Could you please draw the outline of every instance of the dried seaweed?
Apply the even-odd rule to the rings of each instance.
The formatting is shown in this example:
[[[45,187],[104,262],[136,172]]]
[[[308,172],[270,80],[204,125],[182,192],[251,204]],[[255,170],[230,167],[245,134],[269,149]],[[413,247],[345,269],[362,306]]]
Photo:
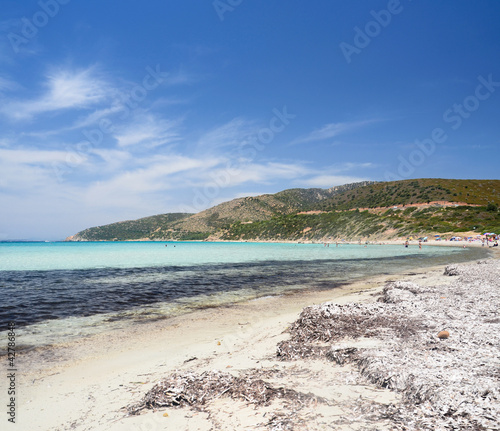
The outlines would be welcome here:
[[[375,303],[365,304],[350,304],[342,305],[330,303],[305,308],[289,329],[291,335],[290,339],[279,343],[277,347],[277,355],[281,360],[300,359],[325,356],[330,346],[318,345],[318,343],[329,343],[347,338],[351,339],[377,337],[383,334],[405,338],[412,336],[425,328],[422,324],[421,319],[416,316],[412,318],[404,314],[391,312],[390,307]]]
[[[199,408],[212,401],[221,397],[226,397],[241,400],[256,406],[268,405],[273,399],[282,399],[296,404],[300,406],[313,402],[327,402],[325,400],[312,394],[306,394],[282,387],[275,388],[263,380],[255,377],[251,373],[238,377],[226,372],[214,371],[207,371],[200,374],[194,372],[174,373],[155,385],[145,396],[140,403],[128,407],[129,414],[136,414],[145,409],[156,409],[166,407],[178,407],[189,406],[195,408]]]
[[[424,287],[408,282],[392,282],[385,287],[377,304],[325,304],[304,309],[299,318],[290,328],[290,339],[279,344],[277,349],[280,359],[298,359],[306,357],[324,357],[338,364],[355,363],[362,377],[379,386],[402,393],[402,404],[385,408],[380,414],[392,421],[396,429],[405,430],[463,429],[472,430],[487,430],[500,429],[498,422],[500,415],[500,333],[498,329],[500,302],[500,261],[491,260],[475,265],[455,265],[446,267],[445,274],[456,276],[452,283],[434,287]],[[382,341],[377,348],[359,348],[355,340],[361,337],[375,337]],[[448,333],[448,338],[437,337],[441,331]],[[341,340],[343,345],[336,345]]]
[[[358,349],[354,347],[348,347],[346,348],[332,348],[327,352],[326,357],[331,361],[335,362],[340,365],[344,365],[344,364],[352,362],[356,362],[358,359],[357,353]]]
[[[460,274],[459,269],[457,265],[449,265],[445,267],[444,275],[452,276],[456,276]]]

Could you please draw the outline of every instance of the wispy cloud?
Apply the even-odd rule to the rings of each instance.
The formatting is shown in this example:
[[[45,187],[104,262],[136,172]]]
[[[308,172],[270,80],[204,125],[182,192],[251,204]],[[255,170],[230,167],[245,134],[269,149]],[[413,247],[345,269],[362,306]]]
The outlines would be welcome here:
[[[13,80],[0,76],[0,92],[11,91],[17,90],[21,88],[21,86]]]
[[[60,163],[65,163],[68,156],[67,152],[63,151],[57,151],[40,150],[35,148],[13,149],[0,148],[0,171],[2,174],[0,177],[0,189],[2,189],[10,194],[14,194],[18,193],[22,196],[29,196],[39,193],[39,190],[43,190],[43,195],[50,200],[50,189],[57,185],[57,181],[53,171],[53,165]],[[87,159],[83,156],[80,162],[84,163]]]
[[[177,192],[186,188],[186,177],[198,176],[204,170],[219,162],[219,161],[193,158],[173,154],[155,157],[153,164],[151,158],[145,158],[139,161],[142,166],[124,171],[118,171],[106,180],[93,183],[87,189],[85,195],[85,201],[89,207],[102,206],[106,207],[121,206],[131,208],[141,202],[146,202],[148,206],[152,206],[155,201],[163,202],[166,198],[165,191],[170,190]]]
[[[5,163],[12,164],[43,164],[64,161],[67,156],[67,152],[63,151],[48,151],[36,149],[4,149],[0,148],[0,160]]]
[[[307,143],[326,140],[336,137],[347,132],[359,129],[379,121],[381,120],[368,120],[348,122],[330,123],[327,124],[318,129],[314,130],[308,134],[300,137],[292,141],[289,145],[294,145]]]
[[[7,102],[0,111],[7,116],[19,120],[29,118],[36,114],[71,109],[75,109],[88,108],[104,100],[108,93],[108,84],[97,76],[93,67],[82,70],[74,71],[63,69],[54,70],[47,75],[45,85],[47,89],[44,94],[38,98],[29,100]]]
[[[44,204],[49,218],[49,207],[59,208],[62,214],[86,213],[81,217],[89,220],[93,217],[101,223],[171,211],[178,205],[191,205],[196,192],[217,188],[216,196],[206,199],[207,207],[219,202],[222,196],[230,196],[242,189],[283,188],[282,184],[316,187],[326,187],[365,179],[357,171],[371,167],[369,163],[346,163],[326,168],[314,168],[305,160],[286,160],[264,159],[264,153],[246,160],[237,149],[257,137],[260,129],[258,120],[239,116],[212,128],[189,129],[186,118],[177,109],[175,117],[168,116],[168,97],[162,92],[133,109],[125,110],[122,85],[110,81],[94,67],[76,70],[60,67],[48,74],[35,96],[28,98],[2,96],[5,102],[0,111],[9,120],[34,120],[29,122],[6,121],[13,131],[0,142],[0,193],[5,200],[22,209]],[[366,122],[328,124],[296,141],[306,143],[329,138],[370,123]],[[15,89],[20,95],[27,91],[5,76],[0,77],[0,93]],[[178,74],[166,86],[188,82],[188,75]],[[112,127],[101,133],[98,128],[104,118]],[[91,144],[79,145],[88,139],[89,129],[97,137]],[[32,201],[30,205],[23,204],[16,195]]]
[[[217,149],[231,146],[235,147],[241,144],[246,139],[253,134],[255,134],[258,130],[255,123],[244,119],[240,117],[237,117],[226,123],[207,132],[202,135],[198,142],[198,146],[203,149]]]
[[[140,144],[150,147],[155,147],[176,142],[180,140],[181,138],[177,130],[179,124],[179,120],[167,120],[159,118],[152,114],[142,113],[135,116],[132,123],[125,125],[117,132],[115,136],[120,147],[126,147]]]
[[[333,167],[337,173],[338,172],[343,172],[353,170],[372,168],[376,167],[377,165],[371,162],[356,163],[350,162],[343,162],[345,163],[338,164]]]

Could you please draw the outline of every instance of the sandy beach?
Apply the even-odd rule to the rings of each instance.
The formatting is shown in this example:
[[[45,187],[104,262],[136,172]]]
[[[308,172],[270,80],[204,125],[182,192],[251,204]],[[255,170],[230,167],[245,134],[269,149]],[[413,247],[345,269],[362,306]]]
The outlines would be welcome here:
[[[145,323],[120,331],[104,333],[59,346],[26,352],[18,357],[18,409],[15,429],[22,430],[174,430],[285,429],[336,429],[340,430],[383,429],[398,429],[394,417],[404,418],[405,411],[400,408],[408,394],[393,385],[377,383],[368,373],[360,373],[360,356],[354,357],[353,352],[373,352],[388,344],[387,338],[372,336],[349,337],[333,342],[318,342],[317,347],[321,352],[340,351],[346,360],[334,360],[321,353],[295,358],[281,358],[277,356],[277,345],[285,346],[291,336],[290,331],[304,307],[329,301],[338,305],[375,303],[384,292],[401,290],[401,286],[389,289],[397,280],[412,282],[421,291],[443,296],[446,289],[454,289],[461,272],[457,269],[457,278],[444,274],[444,266],[393,275],[378,276],[329,291],[301,293],[260,299],[221,308],[209,308],[167,320]],[[202,402],[178,407],[166,405],[152,410],[141,404],[146,394],[160,381],[175,372],[179,378],[204,379],[238,379],[249,382],[264,381],[273,396],[264,402],[252,402],[251,395],[228,397],[230,387],[213,398],[208,392]],[[418,336],[436,338],[438,330],[428,323]],[[487,264],[493,273],[498,270],[498,252]],[[498,278],[495,286],[489,279],[486,287],[498,291]],[[2,401],[6,400],[6,391],[2,391]]]

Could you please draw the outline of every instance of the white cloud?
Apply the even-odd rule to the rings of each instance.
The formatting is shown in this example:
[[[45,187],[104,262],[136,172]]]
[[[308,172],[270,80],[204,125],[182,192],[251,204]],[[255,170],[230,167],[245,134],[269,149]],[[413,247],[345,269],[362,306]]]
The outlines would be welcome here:
[[[174,154],[162,156],[155,156],[154,160],[149,158],[137,160],[134,162],[143,166],[123,172],[119,172],[107,180],[94,183],[87,190],[85,194],[85,200],[89,206],[112,206],[118,204],[127,206],[140,199],[148,199],[147,194],[163,192],[174,189],[179,190],[186,188],[186,178],[197,176],[200,172],[217,164],[218,160],[197,159]]]
[[[48,151],[36,149],[0,149],[0,161],[12,164],[44,164],[65,161],[68,153],[64,151]]]
[[[8,147],[10,146],[12,141],[10,139],[3,137],[2,139],[0,136],[0,147]]]
[[[334,169],[338,172],[349,171],[347,170],[361,169],[374,168],[376,165],[370,162],[358,163],[348,162],[346,162],[335,166]]]
[[[3,77],[0,76],[0,92],[17,90],[21,88],[19,84],[7,78]]]
[[[270,184],[275,181],[284,180],[292,180],[306,175],[309,171],[300,164],[296,164],[274,163],[270,162],[264,163],[245,163],[241,164],[233,163],[229,159],[224,159],[211,168],[205,169],[198,172],[196,177],[192,177],[192,182],[189,184],[193,187],[202,187],[208,184],[217,186],[217,188],[224,189],[248,183],[253,184]]]
[[[79,156],[78,160],[69,158],[69,153],[64,151],[53,151],[33,149],[6,149],[0,148],[0,188],[4,189],[10,193],[21,193],[26,196],[30,196],[34,194],[42,194],[48,197],[59,187],[58,182],[57,167],[66,166],[71,163],[73,167],[87,162],[87,157],[84,155]]]
[[[333,138],[346,132],[361,128],[373,123],[380,121],[378,120],[364,120],[362,121],[331,123],[325,125],[319,129],[314,130],[308,134],[304,136],[298,138],[294,140],[290,143],[291,145],[307,143],[318,141],[321,141]]]
[[[135,160],[133,154],[127,151],[114,149],[98,148],[94,148],[89,151],[89,155],[94,155],[98,157],[98,160],[90,167],[90,171],[96,171],[102,174],[114,174],[123,169],[128,165]]]
[[[24,132],[22,136],[41,139],[46,139],[53,136],[61,135],[67,132],[87,127],[95,129],[99,129],[100,124],[99,121],[104,119],[108,120],[104,130],[113,129],[114,125],[110,118],[114,115],[124,110],[123,106],[115,104],[108,108],[98,109],[91,113],[76,120],[73,124],[69,125],[64,124],[60,127],[53,129],[36,131]]]
[[[117,149],[107,149],[97,148],[92,150],[88,152],[99,156],[102,160],[109,164],[116,160],[123,162],[129,160],[133,157],[132,154],[126,151]]]
[[[116,138],[120,147],[126,147],[141,144],[150,147],[156,147],[162,145],[179,141],[180,137],[176,129],[179,121],[170,121],[156,118],[153,114],[143,114],[136,115],[132,123],[125,126],[116,134]]]
[[[196,191],[217,183],[217,194],[204,200],[211,205],[226,200],[221,196],[248,196],[252,193],[238,193],[241,189],[284,188],[291,184],[324,187],[364,180],[350,172],[371,167],[370,163],[347,163],[323,169],[313,169],[305,160],[268,161],[249,156],[246,160],[236,149],[259,133],[259,123],[238,116],[216,128],[186,132],[181,111],[174,119],[158,114],[168,112],[166,95],[156,94],[124,116],[124,101],[119,88],[110,84],[93,67],[75,71],[60,67],[47,76],[41,92],[35,92],[29,97],[13,99],[5,97],[0,112],[11,119],[34,120],[31,124],[10,122],[0,138],[0,197],[2,204],[11,206],[2,216],[7,225],[16,224],[18,232],[42,232],[48,227],[54,232],[63,232],[68,235],[87,226],[171,211],[177,206],[194,202]],[[364,125],[369,122],[328,124],[299,139],[296,143],[305,143],[326,139]],[[104,132],[90,144],[81,143],[89,136],[88,130],[97,131],[102,119],[108,119],[114,129]],[[20,88],[6,76],[0,79],[0,92]],[[172,78],[165,86],[186,82],[188,76],[180,74]],[[31,214],[39,210],[36,220],[43,220],[39,226],[30,226]],[[47,113],[64,115],[40,116]],[[59,167],[63,175],[58,175]]]
[[[213,129],[206,133],[199,139],[198,146],[204,149],[216,149],[231,146],[237,147],[241,144],[253,134],[257,132],[256,126],[253,123],[238,117],[221,126]]]
[[[40,98],[24,101],[14,101],[4,104],[2,111],[5,115],[18,120],[29,118],[36,114],[51,112],[69,109],[88,108],[102,101],[107,97],[109,88],[107,84],[97,76],[93,68],[89,68],[78,71],[72,71],[63,69],[55,70],[48,75],[45,84],[47,91]]]
[[[96,110],[90,114],[78,120],[71,126],[64,130],[72,130],[90,126],[94,126],[99,124],[99,121],[105,118],[107,119],[112,116],[120,112],[124,111],[125,108],[120,103],[113,102],[111,106],[101,109]]]

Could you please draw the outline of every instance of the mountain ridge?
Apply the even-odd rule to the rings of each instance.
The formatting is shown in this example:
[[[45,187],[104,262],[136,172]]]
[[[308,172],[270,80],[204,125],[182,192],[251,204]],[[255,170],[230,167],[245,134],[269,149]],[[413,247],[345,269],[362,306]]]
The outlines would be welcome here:
[[[168,213],[89,228],[67,238],[68,241],[159,240],[319,240],[325,238],[354,238],[399,237],[408,233],[435,232],[444,229],[451,232],[462,232],[478,228],[500,228],[498,205],[500,201],[500,180],[415,179],[389,182],[367,181],[342,185],[329,188],[287,189],[274,194],[237,198],[220,204],[195,214],[181,213]]]

